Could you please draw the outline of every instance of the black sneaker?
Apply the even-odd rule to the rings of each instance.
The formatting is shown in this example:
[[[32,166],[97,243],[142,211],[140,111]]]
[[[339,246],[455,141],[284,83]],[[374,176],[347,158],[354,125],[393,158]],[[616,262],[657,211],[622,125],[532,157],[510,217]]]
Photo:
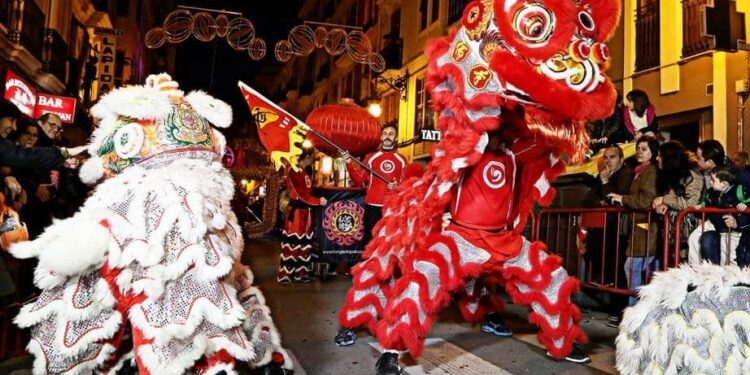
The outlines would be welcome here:
[[[401,369],[399,365],[399,357],[398,353],[388,352],[384,352],[378,360],[376,364],[376,375],[401,375]]]
[[[607,317],[607,321],[614,322],[618,322],[620,321],[620,317],[617,315],[611,315]]]
[[[504,322],[499,315],[495,314],[490,314],[486,316],[485,321],[482,326],[482,332],[489,333],[497,336],[504,337],[512,337],[512,331],[506,326]]]
[[[607,319],[607,321],[606,326],[614,328],[619,328],[621,322],[621,318],[616,316],[615,316]],[[612,318],[614,319],[609,319]]]
[[[563,359],[569,362],[582,364],[591,362],[590,357],[586,354],[585,354],[578,344],[573,344],[572,351]],[[551,353],[547,352],[547,356],[551,357]]]
[[[354,331],[350,329],[346,328],[340,328],[335,338],[336,345],[340,347],[345,346],[349,346],[353,345],[356,341],[357,337]]]

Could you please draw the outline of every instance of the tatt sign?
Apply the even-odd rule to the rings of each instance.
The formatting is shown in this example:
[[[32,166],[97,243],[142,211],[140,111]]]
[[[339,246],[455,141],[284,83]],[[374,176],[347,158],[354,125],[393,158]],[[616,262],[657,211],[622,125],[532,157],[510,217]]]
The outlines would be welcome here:
[[[8,100],[16,106],[23,113],[29,116],[33,115],[36,102],[36,94],[35,89],[28,84],[23,80],[14,72],[8,68],[6,75],[5,86],[5,93],[4,98]]]
[[[37,102],[33,117],[37,118],[46,113],[52,113],[57,115],[65,123],[73,123],[75,116],[76,102],[75,98],[66,97],[44,94],[38,94]]]

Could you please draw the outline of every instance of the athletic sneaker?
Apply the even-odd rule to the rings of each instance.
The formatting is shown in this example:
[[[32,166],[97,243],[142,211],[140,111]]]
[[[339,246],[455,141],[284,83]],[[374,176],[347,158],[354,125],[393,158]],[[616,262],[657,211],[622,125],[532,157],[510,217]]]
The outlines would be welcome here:
[[[497,336],[504,337],[508,337],[512,336],[512,331],[506,326],[504,322],[499,315],[495,314],[490,314],[485,317],[485,321],[482,326],[482,332],[489,333]]]
[[[376,375],[401,375],[401,369],[399,363],[398,353],[390,352],[384,352],[378,360],[376,364]]]
[[[578,363],[582,364],[591,362],[590,357],[586,354],[585,354],[578,344],[573,344],[573,347],[571,351],[564,359],[567,361],[574,363]],[[547,352],[547,356],[551,357],[551,353]]]
[[[621,318],[617,316],[608,317],[606,325],[609,327],[615,328],[619,328],[621,322]]]
[[[352,345],[357,341],[357,337],[354,331],[350,329],[346,328],[340,328],[335,338],[335,342],[337,346],[341,347],[342,346],[348,346]]]

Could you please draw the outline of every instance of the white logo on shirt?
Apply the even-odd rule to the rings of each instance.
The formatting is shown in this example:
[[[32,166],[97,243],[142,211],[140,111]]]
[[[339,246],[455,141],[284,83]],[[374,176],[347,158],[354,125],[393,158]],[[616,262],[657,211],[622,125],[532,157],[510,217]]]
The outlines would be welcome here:
[[[381,161],[380,168],[381,170],[386,173],[392,173],[395,169],[395,164],[390,160],[386,160],[382,162]]]
[[[484,167],[483,172],[483,179],[486,185],[492,189],[499,189],[504,186],[506,182],[505,173],[505,165],[499,162],[495,161],[491,161]]]

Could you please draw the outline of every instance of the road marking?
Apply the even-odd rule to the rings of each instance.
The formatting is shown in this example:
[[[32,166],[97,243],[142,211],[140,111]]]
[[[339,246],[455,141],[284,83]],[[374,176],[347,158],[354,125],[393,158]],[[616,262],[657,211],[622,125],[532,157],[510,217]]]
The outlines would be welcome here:
[[[417,364],[405,367],[402,372],[407,375],[512,375],[511,373],[455,345],[440,338],[429,338],[425,340],[425,348]],[[379,352],[383,350],[377,342],[373,340],[368,344]]]
[[[611,350],[594,353],[589,353],[592,362],[585,366],[591,367],[609,374],[618,374],[618,373],[615,367],[615,352]],[[539,342],[535,333],[531,333],[529,334],[514,334],[513,338],[531,345],[542,349],[546,351],[546,348]]]

